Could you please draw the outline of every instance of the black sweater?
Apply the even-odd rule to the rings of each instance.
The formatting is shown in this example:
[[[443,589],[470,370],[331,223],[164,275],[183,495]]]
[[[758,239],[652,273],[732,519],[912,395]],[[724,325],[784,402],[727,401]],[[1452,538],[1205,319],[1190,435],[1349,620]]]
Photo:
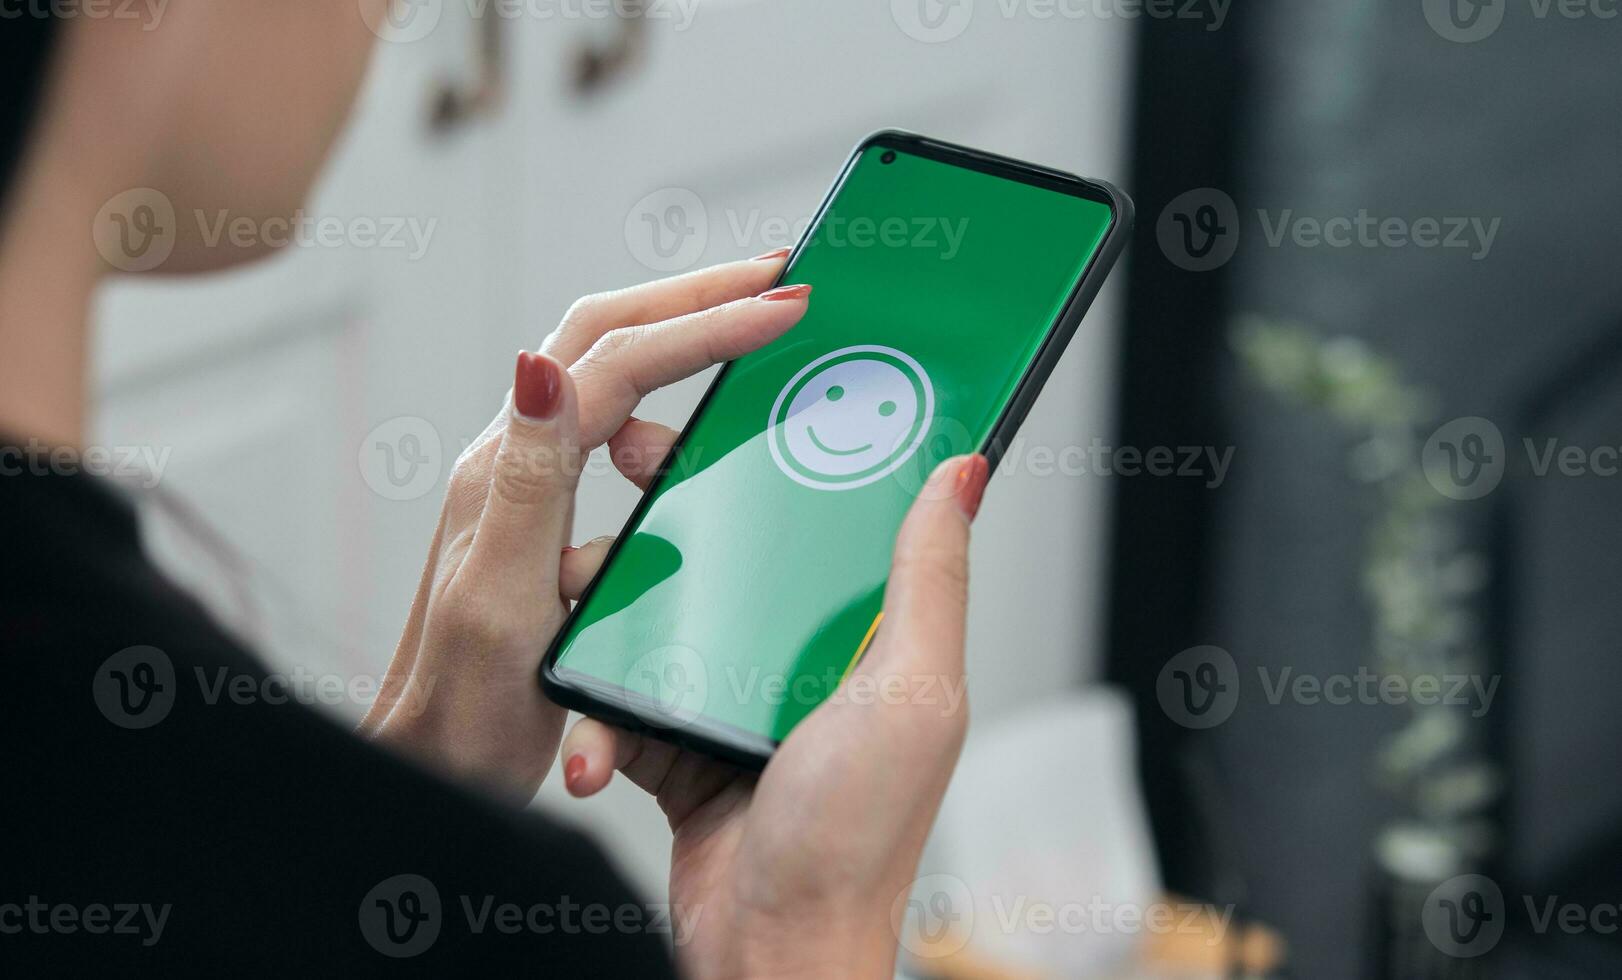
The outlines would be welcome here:
[[[266,670],[157,570],[140,548],[134,512],[115,490],[91,477],[16,475],[0,475],[0,536],[4,549],[0,610],[0,726],[6,746],[0,824],[0,960],[8,975],[81,974],[124,965],[145,973],[336,975],[506,967],[540,975],[668,976],[670,924],[661,908],[638,901],[588,838],[533,813],[513,812],[444,784],[295,703],[208,696],[221,674],[261,681]]]

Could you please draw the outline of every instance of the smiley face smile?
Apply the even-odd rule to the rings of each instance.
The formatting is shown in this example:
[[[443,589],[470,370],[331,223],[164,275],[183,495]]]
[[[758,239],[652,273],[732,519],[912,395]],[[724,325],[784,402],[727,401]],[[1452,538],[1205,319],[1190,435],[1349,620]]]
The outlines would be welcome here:
[[[872,448],[872,443],[867,443],[860,447],[853,449],[842,450],[829,447],[818,438],[813,427],[808,425],[806,429],[807,434],[813,443],[822,451],[829,454],[839,456],[848,456],[867,451]]]
[[[768,440],[773,459],[785,474],[803,486],[826,490],[845,490],[867,485],[895,471],[920,448],[933,416],[933,392],[927,375],[918,361],[893,348],[866,345],[841,349],[819,357],[798,371],[781,391],[773,405]]]

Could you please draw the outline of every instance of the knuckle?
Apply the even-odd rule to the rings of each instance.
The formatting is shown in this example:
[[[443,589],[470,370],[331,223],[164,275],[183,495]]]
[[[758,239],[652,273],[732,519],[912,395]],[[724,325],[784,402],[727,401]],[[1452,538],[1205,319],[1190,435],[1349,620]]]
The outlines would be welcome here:
[[[452,474],[447,486],[446,496],[447,504],[453,512],[460,514],[465,513],[471,508],[481,507],[486,495],[488,484],[488,475],[481,468],[469,466],[465,468],[459,467]]]
[[[600,337],[579,361],[578,366],[584,378],[594,380],[615,390],[639,395],[644,392],[638,378],[642,375],[633,351],[645,341],[652,328],[645,326],[631,326],[614,329]]]
[[[497,465],[491,485],[491,493],[507,503],[526,504],[566,488],[570,485],[569,469],[556,451],[505,452]]]
[[[566,311],[560,325],[560,330],[571,331],[582,329],[597,321],[599,312],[606,306],[607,294],[595,293],[580,297],[573,302]]]
[[[460,455],[455,462],[451,472],[450,483],[453,487],[459,484],[482,483],[487,479],[494,451],[490,442],[470,449]]]
[[[637,325],[617,328],[608,331],[595,341],[586,357],[596,362],[609,361],[630,351],[646,336],[649,327]]]
[[[478,589],[457,589],[448,590],[433,613],[438,626],[452,642],[453,647],[465,649],[485,649],[504,648],[517,640],[510,625],[510,617],[499,615],[499,611],[489,608]]]

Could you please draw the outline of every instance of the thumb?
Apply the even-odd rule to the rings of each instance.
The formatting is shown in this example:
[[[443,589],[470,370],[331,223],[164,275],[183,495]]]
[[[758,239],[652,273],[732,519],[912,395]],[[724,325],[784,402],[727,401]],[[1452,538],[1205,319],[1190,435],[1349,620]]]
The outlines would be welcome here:
[[[513,391],[501,444],[493,462],[489,487],[464,568],[488,587],[509,581],[526,595],[548,594],[556,589],[559,556],[567,538],[582,456],[577,435],[577,399],[572,379],[557,361],[543,354],[525,351],[518,353]]]
[[[907,670],[955,677],[963,672],[964,625],[966,616],[970,527],[989,477],[989,463],[983,455],[950,458],[938,466],[915,501],[900,530],[884,602],[879,644],[860,667],[894,670],[902,657],[907,661]]]

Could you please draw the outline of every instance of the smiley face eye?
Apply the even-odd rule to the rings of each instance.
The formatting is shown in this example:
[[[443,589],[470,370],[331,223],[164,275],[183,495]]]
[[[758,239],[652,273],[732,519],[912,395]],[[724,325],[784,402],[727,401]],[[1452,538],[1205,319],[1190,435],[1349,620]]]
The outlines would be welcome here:
[[[886,400],[879,406],[878,411],[881,416],[887,417],[892,415],[897,411],[897,406],[894,401]]]
[[[838,401],[844,396],[845,392],[843,388],[837,384],[827,389],[826,396],[829,401]]]

